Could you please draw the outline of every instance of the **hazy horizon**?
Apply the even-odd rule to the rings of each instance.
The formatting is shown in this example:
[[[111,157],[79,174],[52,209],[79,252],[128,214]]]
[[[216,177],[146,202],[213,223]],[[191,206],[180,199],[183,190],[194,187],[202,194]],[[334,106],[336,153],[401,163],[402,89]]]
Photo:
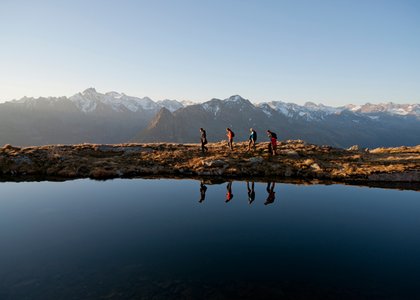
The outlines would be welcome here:
[[[71,96],[92,86],[102,93],[116,91],[138,97],[149,97],[154,100],[173,99],[200,103],[215,98],[223,99],[237,94],[256,103],[267,101],[281,101],[302,104],[309,101],[330,106],[341,106],[346,104],[385,103],[420,103],[420,3],[416,1],[331,1],[262,1],[248,0],[214,1],[170,0],[144,1],[75,1],[60,3],[53,1],[2,1],[0,15],[0,102],[27,97]]]
[[[317,104],[322,104],[328,106],[335,107],[339,107],[351,104],[362,105],[367,104],[371,104],[375,105],[391,103],[398,104],[418,104],[414,102],[404,102],[386,101],[376,102],[354,103],[346,103],[339,105],[331,105],[321,102],[317,102],[309,100],[305,101],[295,102],[289,101],[282,99],[266,99],[258,102],[254,100],[239,94],[229,95],[221,97],[213,97],[206,100],[202,101],[191,99],[177,99],[171,98],[159,99],[155,99],[146,95],[131,95],[121,91],[110,90],[102,91],[99,90],[94,87],[89,87],[77,92],[70,95],[44,96],[46,95],[36,96],[30,96],[26,95],[18,99],[13,99],[2,101],[0,98],[0,103],[8,102],[13,101],[17,101],[25,97],[37,99],[38,98],[55,98],[64,97],[69,98],[74,95],[78,93],[82,93],[86,90],[91,88],[95,89],[97,93],[102,94],[106,94],[111,92],[115,92],[120,94],[124,94],[130,97],[143,98],[147,97],[156,102],[167,100],[175,100],[181,102],[190,102],[196,104],[201,104],[210,100],[215,99],[224,100],[234,96],[238,95],[243,98],[249,100],[251,103],[256,104],[264,102],[278,101],[288,103],[294,103],[300,105],[304,105],[309,102]]]

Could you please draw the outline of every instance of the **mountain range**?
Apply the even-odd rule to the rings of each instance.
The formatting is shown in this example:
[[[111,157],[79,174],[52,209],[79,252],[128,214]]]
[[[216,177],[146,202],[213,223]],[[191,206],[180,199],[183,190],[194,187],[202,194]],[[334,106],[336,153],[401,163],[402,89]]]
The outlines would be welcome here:
[[[0,145],[7,143],[20,146],[51,144],[71,144],[87,142],[92,143],[116,143],[127,142],[147,126],[150,121],[163,106],[171,111],[185,106],[180,102],[173,100],[167,100],[156,102],[147,97],[141,98],[128,96],[123,93],[109,92],[104,94],[97,92],[93,87],[69,97],[49,97],[31,98],[25,97],[18,100],[14,100],[0,104]]]
[[[412,145],[420,144],[420,104],[401,104],[389,103],[381,104],[349,105],[338,107],[333,107],[308,102],[304,105],[275,101],[254,104],[238,95],[232,96],[223,100],[215,99],[202,103],[183,102],[175,100],[154,101],[148,97],[138,98],[115,92],[99,93],[93,87],[69,97],[25,98],[0,104],[0,145],[6,143],[21,146],[51,144],[98,143],[146,142],[199,142],[198,128],[206,128],[209,141],[219,141],[225,138],[225,129],[230,126],[236,134],[235,140],[247,140],[250,126],[259,132],[259,141],[266,141],[265,132],[268,128],[277,133],[280,139],[302,139],[315,144],[327,144],[339,147],[346,147],[356,144],[365,147]]]

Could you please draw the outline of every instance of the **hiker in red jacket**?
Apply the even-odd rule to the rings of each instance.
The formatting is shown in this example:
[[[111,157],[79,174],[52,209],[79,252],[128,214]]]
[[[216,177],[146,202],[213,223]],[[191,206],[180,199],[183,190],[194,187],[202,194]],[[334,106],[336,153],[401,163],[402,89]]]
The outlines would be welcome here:
[[[226,128],[226,133],[227,131],[226,135],[228,139],[228,146],[232,151],[233,149],[233,138],[235,135],[233,131],[229,128]]]
[[[277,137],[276,133],[273,132],[269,130],[267,130],[267,134],[270,140],[269,147],[270,155],[271,153],[274,157],[276,155],[277,143]]]

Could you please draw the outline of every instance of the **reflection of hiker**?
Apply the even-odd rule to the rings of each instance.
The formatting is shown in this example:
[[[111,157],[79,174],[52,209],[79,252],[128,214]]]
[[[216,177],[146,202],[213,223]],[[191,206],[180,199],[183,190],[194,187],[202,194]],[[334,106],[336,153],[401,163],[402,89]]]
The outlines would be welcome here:
[[[226,128],[226,132],[228,133],[226,133],[228,140],[228,146],[232,151],[233,149],[233,138],[235,135],[234,133],[230,128]]]
[[[249,183],[247,180],[248,199],[250,205],[255,199],[254,180],[253,182],[252,180],[251,187],[250,189]]]
[[[208,151],[208,148],[205,146],[208,142],[206,136],[206,131],[202,128],[200,128],[201,138],[201,150],[203,154],[206,151]]]
[[[227,190],[226,195],[226,201],[225,201],[226,203],[230,201],[233,197],[232,190],[232,182],[228,182],[227,186],[226,187]]]
[[[272,156],[276,155],[277,141],[277,137],[276,133],[272,132],[269,130],[267,130],[267,134],[270,140],[270,142],[268,146],[270,154],[274,155]]]
[[[273,203],[275,199],[275,191],[274,193],[275,182],[269,182],[268,181],[266,191],[267,189],[268,194],[267,198],[264,204],[265,205],[267,205]]]
[[[199,203],[203,202],[205,200],[205,196],[207,188],[204,184],[202,180],[200,183],[200,198]]]
[[[250,133],[251,131],[249,138],[248,151],[252,150],[251,149],[251,145],[252,145],[255,151],[256,145],[257,135],[256,131],[252,128],[250,128]]]

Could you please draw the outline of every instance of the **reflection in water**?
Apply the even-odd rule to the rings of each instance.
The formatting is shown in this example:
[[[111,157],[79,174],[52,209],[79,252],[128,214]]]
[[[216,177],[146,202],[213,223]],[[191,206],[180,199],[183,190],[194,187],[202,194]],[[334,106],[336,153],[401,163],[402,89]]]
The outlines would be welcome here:
[[[275,200],[275,192],[274,190],[275,186],[275,182],[268,182],[267,185],[266,190],[268,194],[268,195],[265,202],[264,201],[264,205],[272,204]],[[248,196],[248,203],[251,204],[255,201],[256,194],[255,191],[255,183],[254,181],[248,182],[250,181],[246,181],[247,192]],[[232,181],[229,181],[226,186],[226,196],[225,201],[226,203],[231,201],[234,195],[233,196],[232,187]],[[200,183],[200,198],[199,203],[201,203],[205,200],[206,194],[207,189],[208,189],[203,180],[201,180]],[[211,181],[210,184],[212,184]]]
[[[273,203],[275,199],[275,191],[274,193],[275,182],[269,182],[268,181],[266,191],[267,189],[268,194],[267,198],[264,204],[265,205],[267,205]]]
[[[200,184],[200,198],[199,203],[201,203],[205,200],[205,196],[207,189],[207,187],[205,186],[203,181],[201,181]]]
[[[232,188],[232,183],[230,180],[227,184],[226,189],[227,190],[226,193],[226,201],[225,201],[226,203],[230,201],[233,197]]]
[[[248,201],[250,205],[255,199],[254,180],[253,182],[252,180],[251,186],[250,188],[249,183],[247,180]]]
[[[236,200],[226,205],[223,200],[225,192],[229,202],[233,195],[233,183],[222,181],[119,179],[108,181],[81,180],[62,182],[12,183],[0,184],[1,195],[0,204],[0,300],[89,299],[346,299],[420,299],[420,234],[420,204],[418,192],[389,190],[338,185],[299,185],[287,183],[236,182],[235,189]],[[281,205],[263,205],[274,202],[276,188],[281,190]]]

